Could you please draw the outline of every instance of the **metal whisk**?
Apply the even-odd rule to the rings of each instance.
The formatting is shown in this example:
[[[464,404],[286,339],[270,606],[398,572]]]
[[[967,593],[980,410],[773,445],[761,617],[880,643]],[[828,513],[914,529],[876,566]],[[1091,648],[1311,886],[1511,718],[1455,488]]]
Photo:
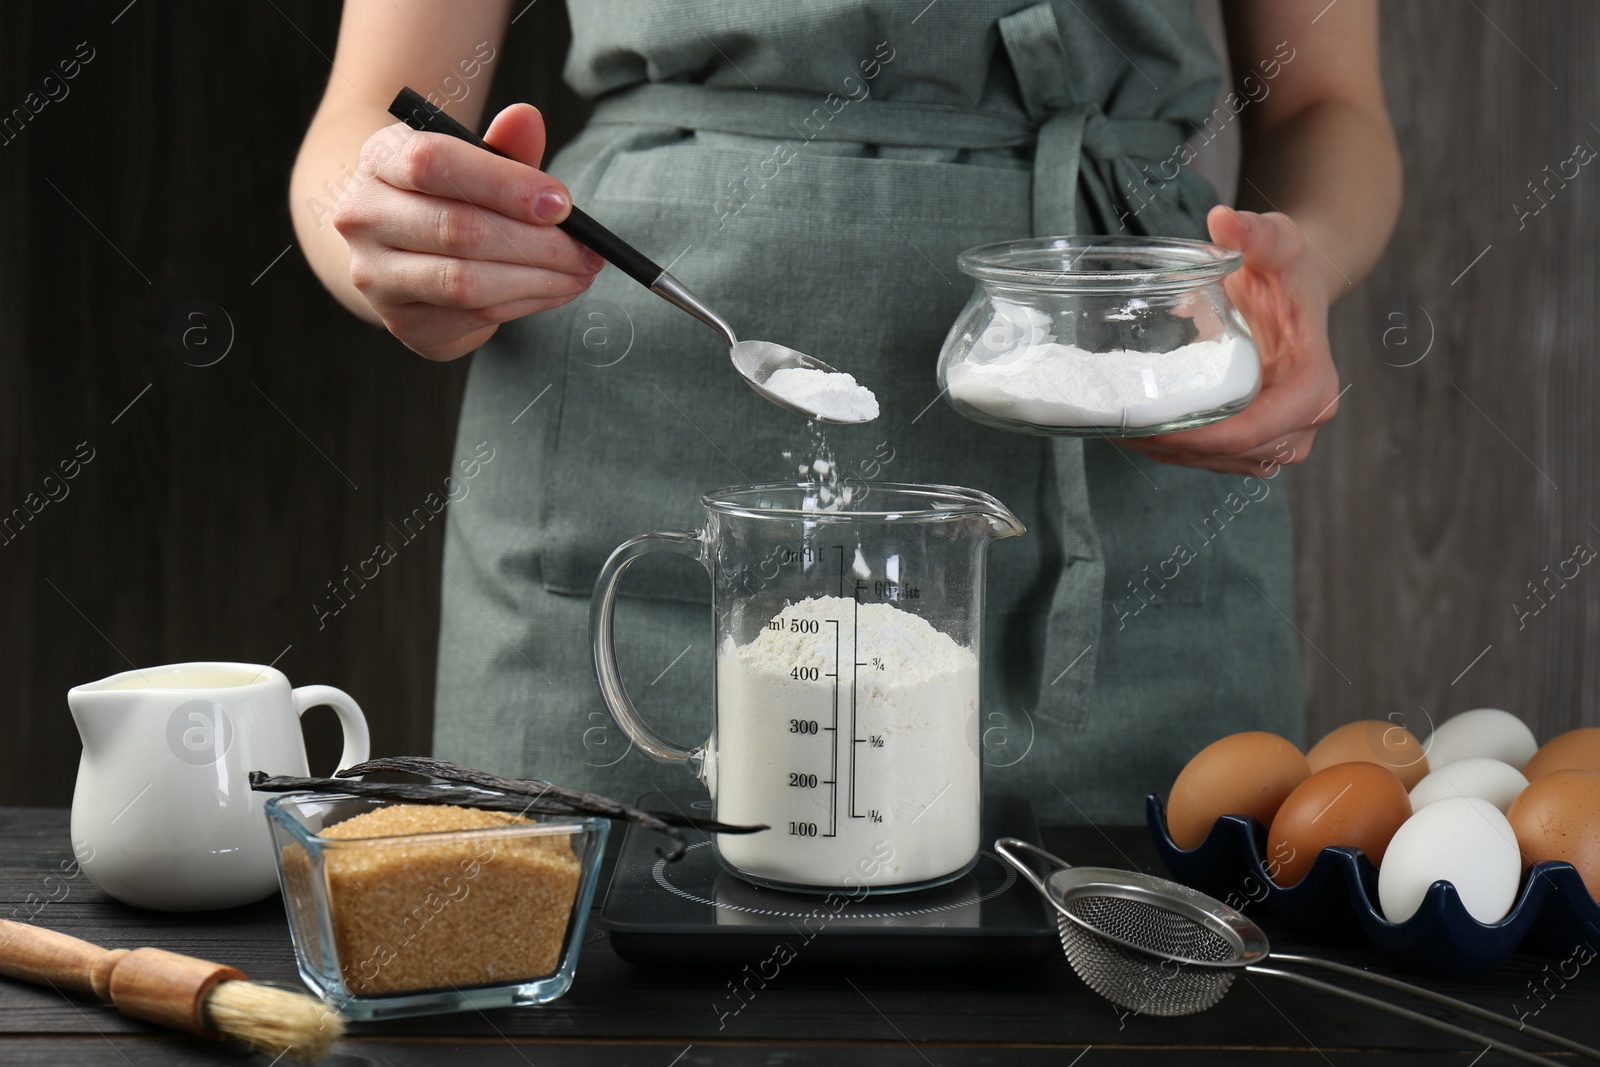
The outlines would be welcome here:
[[[1013,837],[997,840],[995,849],[1030,881],[1058,912],[1058,929],[1069,963],[1090,988],[1123,1008],[1145,1015],[1178,1016],[1198,1013],[1218,1004],[1241,972],[1268,975],[1332,994],[1498,1050],[1522,1061],[1546,1065],[1554,1061],[1437,1018],[1298,973],[1264,965],[1265,961],[1300,963],[1379,984],[1515,1030],[1598,1061],[1599,1050],[1446,995],[1379,974],[1312,957],[1271,952],[1266,936],[1256,923],[1219,900],[1169,880],[1123,870],[1074,867],[1042,849]],[[1043,879],[1016,853],[1017,849],[1042,857],[1055,869]]]

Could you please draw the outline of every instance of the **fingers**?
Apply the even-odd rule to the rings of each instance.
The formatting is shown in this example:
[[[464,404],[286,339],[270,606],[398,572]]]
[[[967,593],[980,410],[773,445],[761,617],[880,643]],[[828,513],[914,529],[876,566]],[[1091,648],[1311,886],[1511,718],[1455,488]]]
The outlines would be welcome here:
[[[404,126],[388,128],[402,146],[392,153],[364,154],[363,167],[381,181],[395,188],[463,201],[523,222],[549,225],[565,220],[571,209],[570,195],[560,181],[518,160],[504,158],[447,135],[413,131]],[[534,140],[526,130],[518,136],[519,148],[529,148]],[[542,128],[536,140],[542,142]]]
[[[441,317],[436,307],[426,319],[412,323],[402,316],[386,316],[383,322],[393,335],[414,352],[431,361],[442,362],[452,360],[473,352],[490,338],[497,329],[496,325],[473,327],[464,314],[457,313],[463,321],[451,323]]]
[[[434,361],[447,361],[471,352],[483,344],[495,331],[499,324],[567,303],[572,297],[517,301],[484,309],[458,310],[417,303],[390,308],[384,316],[384,323],[391,333],[419,355]]]
[[[1264,270],[1282,269],[1292,263],[1304,250],[1304,238],[1285,215],[1278,212],[1262,213],[1238,210],[1219,204],[1212,208],[1207,217],[1208,230],[1214,243],[1222,247],[1243,253],[1245,265]]]
[[[1259,473],[1262,466],[1287,465],[1302,462],[1309,456],[1317,427],[1308,421],[1296,422],[1247,423],[1240,428],[1228,425],[1250,413],[1248,409],[1229,419],[1200,429],[1147,437],[1119,439],[1119,443],[1161,462],[1214,470]]]
[[[542,116],[529,105],[513,105],[496,116],[486,140],[510,159],[448,136],[415,132],[402,124],[381,131],[364,146],[357,188],[337,207],[333,223],[350,248],[350,279],[395,336],[428,359],[451,359],[476,349],[502,322],[565,304],[586,290],[605,261],[551,225],[571,213],[570,197],[563,184],[538,169],[546,146]]]
[[[1211,209],[1207,216],[1207,226],[1212,242],[1224,248],[1235,251],[1242,251],[1248,240],[1248,230],[1238,211],[1226,205],[1218,204]]]
[[[431,255],[396,249],[374,254],[352,252],[351,281],[382,314],[389,307],[415,303],[448,309],[477,311],[516,301],[571,299],[587,289],[594,275],[566,273],[522,264],[461,259],[442,255]]]
[[[417,252],[538,267],[570,274],[593,274],[604,265],[604,260],[555,227],[526,223],[456,199],[392,190],[374,194],[383,200],[356,218],[341,219],[341,232],[349,239],[359,230],[363,236],[381,246]]]
[[[546,145],[546,133],[541,113],[530,104],[516,103],[502,110],[491,123],[483,139],[499,151],[530,167],[536,168],[540,166]]]
[[[1307,429],[1292,432],[1240,455],[1223,455],[1214,453],[1168,450],[1149,444],[1156,438],[1135,438],[1117,439],[1115,443],[1162,463],[1212,471],[1217,473],[1258,476],[1264,478],[1272,478],[1281,467],[1303,462],[1312,450],[1316,430]]]
[[[1251,405],[1228,419],[1195,430],[1119,440],[1120,444],[1160,462],[1228,473],[1263,474],[1263,469],[1303,462],[1309,455],[1317,428],[1331,419],[1338,410],[1340,393],[1337,376],[1329,364],[1300,365],[1266,384]],[[1329,368],[1328,376],[1322,381],[1322,365]]]
[[[1156,449],[1174,453],[1204,452],[1220,456],[1245,455],[1294,431],[1316,428],[1332,419],[1338,411],[1341,392],[1338,373],[1324,339],[1308,339],[1301,342],[1307,348],[1292,359],[1279,359],[1263,365],[1261,388],[1254,400],[1242,411],[1222,421],[1196,429],[1140,439]]]

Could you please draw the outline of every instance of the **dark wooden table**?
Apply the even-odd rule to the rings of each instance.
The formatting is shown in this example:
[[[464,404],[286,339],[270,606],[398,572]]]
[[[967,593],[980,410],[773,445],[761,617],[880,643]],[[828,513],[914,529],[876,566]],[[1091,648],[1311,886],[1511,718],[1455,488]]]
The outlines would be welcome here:
[[[546,1006],[353,1025],[328,1064],[471,1064],[549,1067],[695,1067],[706,1064],[871,1064],[886,1067],[966,1067],[979,1064],[1245,1064],[1480,1065],[1513,1062],[1423,1028],[1276,980],[1245,975],[1220,1005],[1205,1013],[1175,1020],[1128,1016],[1084,987],[1061,957],[1019,973],[784,973],[719,1030],[716,1007],[727,975],[642,971],[616,957],[597,921],[589,926],[576,982],[567,996]],[[83,877],[62,880],[59,866],[70,857],[65,810],[0,808],[0,917],[25,919],[112,947],[154,945],[235,965],[257,980],[298,983],[285,921],[278,898],[230,912],[178,917],[140,911],[114,903]],[[272,1057],[159,1030],[98,1004],[0,978],[0,1064],[99,1065],[270,1063]],[[1600,1039],[1600,963],[1591,963],[1562,984],[1552,960],[1519,955],[1490,975],[1469,979],[1427,979],[1432,987],[1510,1016],[1544,1005],[1528,1022],[1579,1039]],[[1143,827],[1047,830],[1046,844],[1081,863],[1161,871]],[[1278,949],[1311,953],[1393,974],[1366,945],[1312,943],[1263,920]],[[1543,983],[1543,999],[1533,996],[1529,983]]]

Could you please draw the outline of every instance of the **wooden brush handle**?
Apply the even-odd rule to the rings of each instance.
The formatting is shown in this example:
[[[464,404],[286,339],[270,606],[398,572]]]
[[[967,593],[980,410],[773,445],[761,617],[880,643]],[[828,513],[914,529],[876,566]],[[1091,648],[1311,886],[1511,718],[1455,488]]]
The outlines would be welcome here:
[[[0,974],[36,984],[50,984],[59,989],[85,995],[99,995],[92,981],[96,967],[104,964],[108,970],[116,963],[110,957],[128,955],[125,950],[112,951],[67,935],[30,925],[7,920],[0,920]]]
[[[172,1028],[203,1034],[214,1033],[205,1023],[204,1005],[211,988],[221,981],[245,979],[244,975],[233,968],[158,949],[108,950],[65,934],[7,920],[0,920],[0,974],[109,1001],[126,1014]]]

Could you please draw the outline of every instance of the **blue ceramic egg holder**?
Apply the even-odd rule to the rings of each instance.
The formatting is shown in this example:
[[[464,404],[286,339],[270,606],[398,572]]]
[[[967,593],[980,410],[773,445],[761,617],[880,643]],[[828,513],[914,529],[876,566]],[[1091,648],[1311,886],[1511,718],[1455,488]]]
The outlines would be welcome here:
[[[1559,957],[1600,951],[1600,908],[1571,863],[1538,863],[1526,876],[1512,910],[1499,923],[1483,924],[1468,914],[1453,884],[1444,880],[1432,884],[1416,914],[1401,924],[1386,921],[1378,907],[1378,870],[1359,848],[1325,847],[1301,882],[1285,889],[1273,881],[1265,852],[1267,829],[1252,817],[1228,815],[1218,819],[1202,844],[1191,850],[1180,849],[1168,835],[1163,801],[1157,793],[1147,794],[1147,823],[1156,848],[1173,878],[1240,909],[1257,902],[1272,914],[1309,933],[1335,938],[1361,932],[1385,955],[1406,969],[1436,975],[1471,975],[1491,970],[1519,948]]]

